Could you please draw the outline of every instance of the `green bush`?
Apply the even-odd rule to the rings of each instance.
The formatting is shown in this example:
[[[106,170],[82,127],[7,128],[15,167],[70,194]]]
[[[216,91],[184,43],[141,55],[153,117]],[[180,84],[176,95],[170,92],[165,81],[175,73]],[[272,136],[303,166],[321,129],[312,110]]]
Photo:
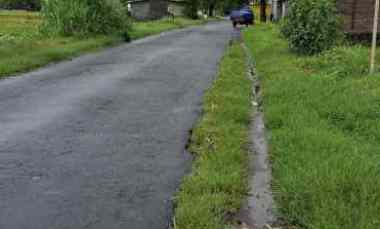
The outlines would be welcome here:
[[[44,0],[42,3],[42,15],[44,19],[42,27],[42,31],[51,34],[55,34],[68,36],[73,35],[103,34],[105,35],[118,33],[124,35],[128,32],[130,25],[130,21],[128,17],[127,10],[119,0]]]
[[[40,4],[40,0],[0,0],[0,8],[9,9],[16,9],[33,10],[39,10],[41,6]]]
[[[338,15],[335,0],[292,0],[290,3],[290,10],[282,25],[282,33],[289,41],[291,49],[298,53],[310,55],[315,54],[335,46],[341,35],[340,24],[340,19]]]

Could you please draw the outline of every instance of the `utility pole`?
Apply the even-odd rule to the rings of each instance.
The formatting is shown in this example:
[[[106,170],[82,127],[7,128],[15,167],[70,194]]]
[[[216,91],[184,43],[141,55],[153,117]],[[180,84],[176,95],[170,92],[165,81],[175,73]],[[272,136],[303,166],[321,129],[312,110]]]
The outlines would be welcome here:
[[[372,45],[370,61],[370,74],[373,74],[375,69],[376,52],[377,40],[378,27],[379,13],[380,0],[376,0],[375,3],[375,9],[373,25],[373,26]]]

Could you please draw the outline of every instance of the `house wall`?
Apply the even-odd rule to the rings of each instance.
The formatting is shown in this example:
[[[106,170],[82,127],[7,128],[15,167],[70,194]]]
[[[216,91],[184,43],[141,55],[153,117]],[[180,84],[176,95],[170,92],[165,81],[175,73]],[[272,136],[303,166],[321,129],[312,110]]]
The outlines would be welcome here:
[[[184,10],[186,6],[186,3],[182,2],[173,1],[169,1],[169,5],[168,7],[173,15],[176,16],[183,16],[184,14]]]
[[[342,16],[343,22],[343,28],[346,33],[353,34],[367,34],[372,33],[373,20],[374,14],[374,8],[375,0],[337,0],[337,6],[338,10]],[[276,4],[274,0],[274,4],[272,6],[275,20],[280,18],[286,15],[288,10],[288,2],[285,0],[278,0]]]
[[[131,9],[131,16],[139,20],[159,19],[167,15],[168,4],[166,0],[132,0],[134,1],[130,1]]]
[[[167,15],[168,5],[168,4],[167,0],[150,0],[150,19],[158,19],[163,17]]]
[[[373,19],[374,15],[374,8],[375,0],[338,0],[338,9],[341,13],[343,18],[344,24],[344,31],[351,34],[367,34],[372,32]]]
[[[135,1],[130,3],[131,5],[131,16],[139,20],[145,20],[150,18],[150,2],[146,0],[147,1]]]

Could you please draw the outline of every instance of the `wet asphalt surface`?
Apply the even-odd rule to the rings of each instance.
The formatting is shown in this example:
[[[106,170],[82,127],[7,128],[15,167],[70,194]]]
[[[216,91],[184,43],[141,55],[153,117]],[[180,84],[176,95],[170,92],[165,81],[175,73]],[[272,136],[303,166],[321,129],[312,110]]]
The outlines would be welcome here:
[[[50,66],[18,77],[0,80],[0,229],[165,229],[171,219],[172,199],[183,177],[190,170],[191,159],[185,148],[190,130],[201,113],[202,94],[211,84],[217,72],[217,66],[231,35],[231,26],[226,21],[167,33],[138,41]]]

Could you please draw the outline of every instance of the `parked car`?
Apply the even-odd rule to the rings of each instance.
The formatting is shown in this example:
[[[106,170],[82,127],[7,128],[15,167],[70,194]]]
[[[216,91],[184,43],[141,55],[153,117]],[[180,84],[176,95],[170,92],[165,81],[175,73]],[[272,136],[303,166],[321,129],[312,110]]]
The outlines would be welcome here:
[[[254,14],[252,10],[248,7],[243,7],[242,9],[236,10],[231,11],[230,18],[233,23],[234,27],[235,27],[239,24],[248,26],[254,24]]]

